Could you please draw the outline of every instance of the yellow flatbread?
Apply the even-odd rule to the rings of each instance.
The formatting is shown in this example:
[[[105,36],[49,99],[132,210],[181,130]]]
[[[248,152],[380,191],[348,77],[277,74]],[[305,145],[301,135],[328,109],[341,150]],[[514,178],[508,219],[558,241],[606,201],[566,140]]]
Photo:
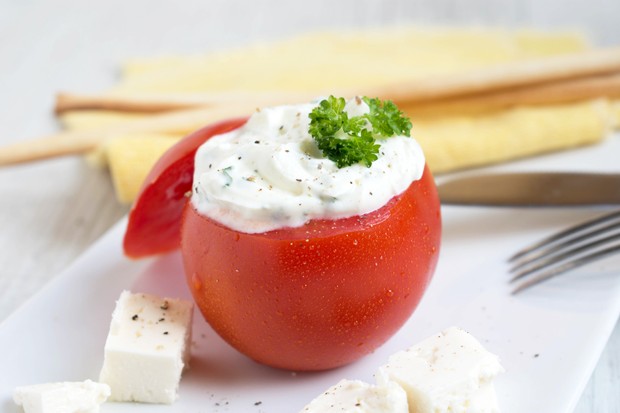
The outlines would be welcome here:
[[[104,153],[108,160],[113,182],[118,200],[124,203],[129,203],[133,201],[138,193],[144,180],[151,168],[160,156],[176,142],[179,138],[153,134],[151,135],[137,135],[119,136],[111,139],[105,144]]]

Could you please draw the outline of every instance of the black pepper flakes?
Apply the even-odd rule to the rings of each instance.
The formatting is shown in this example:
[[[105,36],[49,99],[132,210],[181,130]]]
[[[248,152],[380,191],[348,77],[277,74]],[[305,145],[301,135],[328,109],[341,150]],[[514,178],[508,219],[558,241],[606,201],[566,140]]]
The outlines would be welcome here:
[[[136,314],[132,316],[132,320],[134,321],[138,320],[138,315]]]
[[[168,335],[169,333],[170,332],[166,331],[162,333],[165,335]]]
[[[262,401],[258,401],[254,403],[254,406],[258,406],[262,404]]]
[[[169,308],[169,303],[168,301],[164,301],[164,302],[160,307],[160,309],[164,310],[168,310]]]

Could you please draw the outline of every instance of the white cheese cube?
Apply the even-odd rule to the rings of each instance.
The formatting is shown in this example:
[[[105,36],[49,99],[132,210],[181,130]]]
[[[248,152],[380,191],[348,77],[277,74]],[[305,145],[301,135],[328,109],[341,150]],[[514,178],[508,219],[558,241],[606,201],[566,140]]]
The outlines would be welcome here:
[[[376,378],[379,384],[392,380],[401,385],[407,393],[410,413],[497,413],[499,410],[492,382],[493,378],[503,370],[498,357],[484,349],[475,338],[463,330],[452,327],[406,350],[395,354],[389,358],[388,364],[380,368]]]
[[[146,294],[133,294],[125,290],[117,302],[112,318],[109,334],[105,346],[105,359],[100,375],[100,381],[109,385],[111,389],[111,401],[127,401],[170,404],[177,398],[177,391],[182,372],[189,360],[193,306],[191,302],[183,300],[158,297]]]
[[[25,413],[98,413],[100,404],[106,401],[110,394],[110,389],[108,385],[93,382],[87,379],[85,382],[65,382],[41,384],[19,387],[14,390],[13,398],[16,404],[22,407]]]
[[[316,398],[299,413],[312,413],[316,412],[323,413],[333,412],[366,413],[408,413],[407,396],[403,389],[395,383],[389,382],[384,385],[373,385],[356,380],[341,380],[341,381]]]

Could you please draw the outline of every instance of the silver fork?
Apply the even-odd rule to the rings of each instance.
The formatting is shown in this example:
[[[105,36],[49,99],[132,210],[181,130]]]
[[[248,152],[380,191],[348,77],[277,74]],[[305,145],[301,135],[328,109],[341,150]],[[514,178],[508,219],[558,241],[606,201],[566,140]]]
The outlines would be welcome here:
[[[514,294],[550,278],[576,268],[620,252],[620,210],[577,225],[552,235],[530,246],[519,251],[508,259],[512,264],[510,271],[513,275],[510,282],[520,282],[512,292]]]

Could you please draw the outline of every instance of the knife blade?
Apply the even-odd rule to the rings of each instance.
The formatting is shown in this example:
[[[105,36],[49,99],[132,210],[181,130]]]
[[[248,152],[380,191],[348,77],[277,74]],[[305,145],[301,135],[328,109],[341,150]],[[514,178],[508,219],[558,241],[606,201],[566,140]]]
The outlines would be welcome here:
[[[606,173],[539,172],[524,172],[522,173],[500,173],[459,177],[451,179],[438,185],[439,196],[442,204],[504,206],[562,206],[595,205],[613,205],[620,204],[620,174]]]

